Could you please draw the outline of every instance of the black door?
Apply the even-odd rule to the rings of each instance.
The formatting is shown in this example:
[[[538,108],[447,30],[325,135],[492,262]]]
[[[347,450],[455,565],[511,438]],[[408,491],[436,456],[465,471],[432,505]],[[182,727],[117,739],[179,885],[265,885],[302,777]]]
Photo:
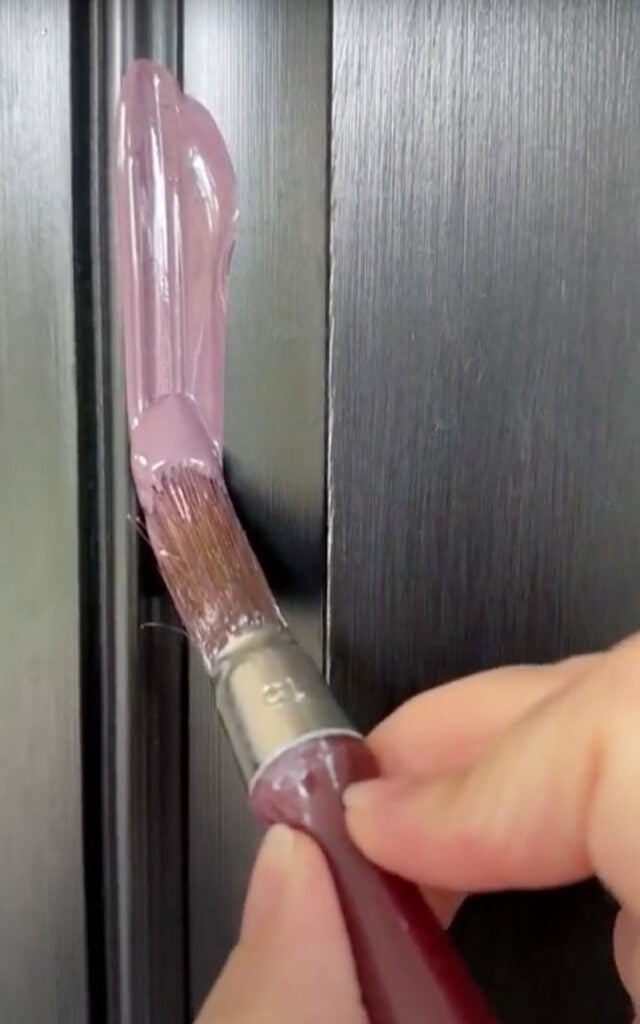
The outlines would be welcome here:
[[[127,466],[120,346],[110,270],[108,180],[114,95],[123,69],[133,56],[150,55],[170,65],[219,120],[238,170],[243,218],[233,266],[227,388],[228,473],[233,494],[292,626],[362,729],[422,688],[496,663],[551,659],[609,644],[640,624],[640,346],[640,212],[640,7],[632,0],[327,0],[71,0],[0,4],[0,187],[3,283],[0,311],[0,571],[4,630],[0,647],[0,898],[0,1019],[117,1024],[186,1022],[198,1006],[232,944],[258,834],[214,713],[210,685],[187,650],[137,531]],[[623,1024],[629,1015],[612,967],[610,935],[615,906],[597,885],[556,893],[496,896],[468,902],[454,935],[505,1024]]]

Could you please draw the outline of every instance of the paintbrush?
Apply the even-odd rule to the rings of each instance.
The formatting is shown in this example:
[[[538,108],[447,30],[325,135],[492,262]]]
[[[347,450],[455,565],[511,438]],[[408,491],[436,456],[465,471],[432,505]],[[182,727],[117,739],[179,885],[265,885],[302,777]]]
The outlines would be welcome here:
[[[345,829],[341,795],[348,784],[379,773],[373,754],[342,712],[314,664],[291,637],[228,496],[222,469],[222,399],[227,280],[237,218],[234,171],[219,130],[203,107],[183,95],[168,71],[147,62],[136,62],[123,81],[117,117],[116,252],[123,315],[132,470],[151,544],[172,599],[214,685],[217,707],[248,788],[251,806],[264,823],[282,822],[307,832],[319,843],[331,868],[353,951],[363,1002],[372,1024],[490,1024],[493,1017],[417,888],[374,867],[354,847]]]

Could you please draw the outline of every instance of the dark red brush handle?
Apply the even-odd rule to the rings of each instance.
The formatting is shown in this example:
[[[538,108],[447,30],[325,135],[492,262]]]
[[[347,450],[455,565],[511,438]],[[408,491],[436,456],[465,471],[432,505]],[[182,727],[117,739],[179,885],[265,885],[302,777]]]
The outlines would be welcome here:
[[[253,785],[250,803],[261,819],[269,823],[284,823],[307,832],[319,843],[331,867],[351,942],[363,1000],[372,1024],[496,1024],[492,1016],[442,928],[416,887],[379,869],[367,861],[350,840],[345,827],[341,793],[351,783],[378,775],[376,760],[363,741],[347,734],[311,738],[292,746],[267,765]]]

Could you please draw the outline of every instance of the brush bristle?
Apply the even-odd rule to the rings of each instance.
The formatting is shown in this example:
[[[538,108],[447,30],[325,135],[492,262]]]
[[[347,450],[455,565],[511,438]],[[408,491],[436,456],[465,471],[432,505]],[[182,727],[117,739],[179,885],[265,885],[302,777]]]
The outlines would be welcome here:
[[[147,529],[164,579],[189,636],[198,648],[209,671],[229,641],[252,629],[281,624],[281,618],[266,580],[237,517],[227,491],[222,474],[212,478],[190,468],[171,467],[164,475],[154,495],[153,509],[147,514]]]

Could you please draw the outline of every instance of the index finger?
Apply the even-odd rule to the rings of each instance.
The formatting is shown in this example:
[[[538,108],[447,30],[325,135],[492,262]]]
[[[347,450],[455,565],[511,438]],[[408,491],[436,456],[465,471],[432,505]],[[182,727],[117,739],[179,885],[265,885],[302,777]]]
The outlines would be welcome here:
[[[479,673],[465,679],[443,685],[416,696],[403,705],[372,732],[368,740],[379,761],[382,774],[428,777],[443,773],[463,771],[471,767],[502,733],[539,703],[555,694],[573,682],[602,658],[602,653],[573,657],[556,664],[540,666],[512,666]]]
[[[347,818],[352,835],[370,859],[395,872],[425,884],[475,890],[540,887],[563,884],[596,873],[632,911],[640,916],[640,835],[637,824],[640,813],[640,637],[635,637],[595,662],[569,686],[535,706],[502,735],[469,771],[449,773],[434,780],[379,780],[357,784],[346,792]]]

